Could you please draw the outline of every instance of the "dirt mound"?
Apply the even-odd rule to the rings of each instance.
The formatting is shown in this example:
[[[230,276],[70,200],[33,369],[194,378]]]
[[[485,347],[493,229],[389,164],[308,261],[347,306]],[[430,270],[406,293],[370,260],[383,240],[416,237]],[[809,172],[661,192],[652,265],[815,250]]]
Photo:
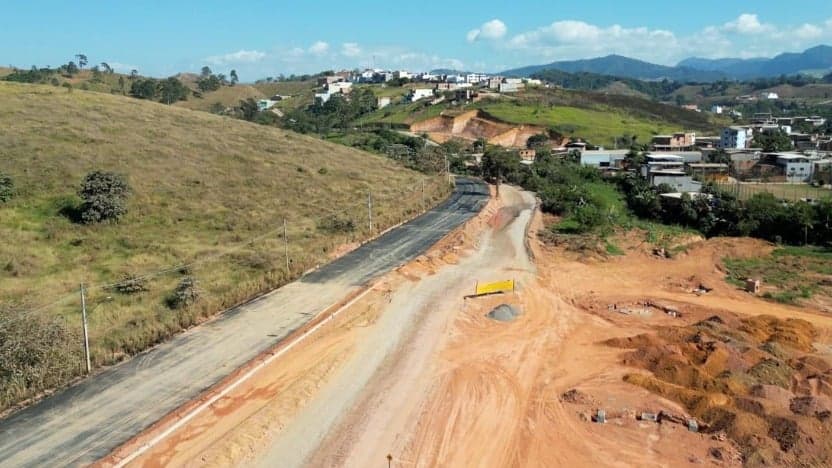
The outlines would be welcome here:
[[[502,322],[510,322],[514,320],[521,314],[520,311],[513,306],[505,304],[502,304],[490,311],[487,315],[491,319]]]
[[[826,452],[815,447],[815,442],[832,435],[832,428],[816,422],[827,420],[832,414],[828,398],[822,395],[828,390],[832,391],[832,364],[814,353],[813,343],[818,331],[809,323],[802,320],[760,316],[741,319],[733,314],[721,313],[687,326],[657,327],[656,332],[606,340],[607,345],[631,350],[622,355],[623,364],[643,369],[651,374],[635,373],[627,374],[624,380],[682,404],[696,417],[704,422],[704,430],[711,432],[724,431],[742,447],[744,456],[755,464],[791,464],[799,458],[820,461]]]
[[[576,389],[571,389],[564,393],[560,397],[560,401],[562,402],[581,405],[596,406],[600,404],[600,402],[592,396],[580,391]]]

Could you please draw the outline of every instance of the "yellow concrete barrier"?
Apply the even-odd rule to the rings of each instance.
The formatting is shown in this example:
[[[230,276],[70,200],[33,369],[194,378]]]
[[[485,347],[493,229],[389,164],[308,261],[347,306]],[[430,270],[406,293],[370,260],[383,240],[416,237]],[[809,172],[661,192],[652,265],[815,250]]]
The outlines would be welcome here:
[[[481,284],[477,283],[475,290],[475,295],[484,295],[505,292],[510,292],[514,290],[515,285],[514,280],[505,280],[501,281]]]

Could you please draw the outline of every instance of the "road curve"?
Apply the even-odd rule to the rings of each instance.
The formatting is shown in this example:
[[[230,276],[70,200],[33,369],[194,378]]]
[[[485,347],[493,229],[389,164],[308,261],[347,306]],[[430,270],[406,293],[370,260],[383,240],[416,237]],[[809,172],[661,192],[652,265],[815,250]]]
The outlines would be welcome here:
[[[0,421],[0,463],[4,466],[73,466],[89,464],[101,458],[178,407],[196,397],[236,369],[279,342],[311,320],[319,313],[373,279],[418,256],[452,230],[479,212],[488,198],[488,188],[480,182],[468,179],[458,179],[455,191],[443,204],[295,282],[227,312],[219,319],[195,328],[134,358],[101,373]]]

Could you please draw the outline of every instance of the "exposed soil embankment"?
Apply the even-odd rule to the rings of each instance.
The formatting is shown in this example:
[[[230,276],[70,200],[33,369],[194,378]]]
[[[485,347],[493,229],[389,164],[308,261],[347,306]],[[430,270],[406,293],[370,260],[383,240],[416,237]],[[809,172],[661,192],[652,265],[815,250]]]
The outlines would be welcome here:
[[[412,124],[410,130],[415,133],[426,133],[433,140],[441,143],[455,138],[472,141],[484,138],[488,143],[507,147],[525,147],[528,139],[532,136],[543,133],[548,133],[547,129],[543,127],[530,125],[514,125],[497,121],[489,117],[480,110],[474,110],[455,115],[444,113],[440,116]]]

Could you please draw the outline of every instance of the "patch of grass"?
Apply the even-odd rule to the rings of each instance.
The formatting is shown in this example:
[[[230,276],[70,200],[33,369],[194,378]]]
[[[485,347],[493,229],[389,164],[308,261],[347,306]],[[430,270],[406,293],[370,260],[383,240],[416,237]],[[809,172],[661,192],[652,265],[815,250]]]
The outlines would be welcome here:
[[[126,97],[77,90],[72,93],[50,86],[0,82],[0,125],[3,129],[3,170],[15,178],[16,196],[0,208],[0,304],[14,304],[14,312],[52,303],[41,312],[50,318],[63,317],[74,333],[80,325],[79,283],[86,283],[93,364],[106,364],[140,351],[217,312],[280,285],[314,265],[324,263],[335,245],[369,238],[366,216],[367,193],[373,191],[374,223],[381,230],[419,211],[422,198],[411,196],[426,180],[426,193],[431,204],[445,197],[450,190],[440,177],[429,177],[403,168],[389,159],[279,129]],[[70,219],[79,202],[76,193],[84,176],[95,169],[123,174],[132,188],[126,215],[115,224],[88,226],[75,224]],[[200,282],[201,299],[191,307],[169,311],[164,298],[176,288],[185,273]],[[139,276],[162,270],[168,273],[148,278],[138,294],[116,294],[108,287],[126,275]],[[333,213],[356,222],[352,233],[317,230],[317,221]],[[283,269],[282,219],[288,219],[289,253],[293,263],[291,275]],[[190,263],[187,269],[171,268]],[[0,401],[2,410],[9,401]]]
[[[605,249],[607,253],[612,256],[622,256],[626,254],[619,246],[609,241],[605,241]]]
[[[829,250],[819,247],[785,247],[774,250],[770,255],[745,259],[731,258],[722,259],[728,271],[727,281],[739,287],[744,286],[745,278],[760,278],[765,286],[774,287],[774,291],[766,291],[762,297],[782,303],[799,304],[801,300],[810,299],[816,294],[829,297],[832,293],[832,267],[829,261],[832,255]]]

